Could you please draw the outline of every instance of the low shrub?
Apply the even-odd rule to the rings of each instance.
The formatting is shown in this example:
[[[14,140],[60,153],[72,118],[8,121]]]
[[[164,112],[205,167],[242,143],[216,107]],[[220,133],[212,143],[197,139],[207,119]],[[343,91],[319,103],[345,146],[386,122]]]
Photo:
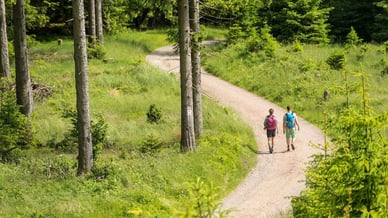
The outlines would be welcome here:
[[[19,106],[16,104],[15,93],[14,91],[10,90],[11,84],[5,80],[1,80],[0,83],[0,155],[0,161],[12,161],[14,157],[12,157],[11,152],[16,149],[23,149],[27,148],[32,145],[33,139],[32,128],[30,123],[27,117],[22,114],[19,110]]]
[[[162,117],[161,110],[161,109],[154,104],[151,104],[147,113],[147,121],[150,123],[158,123],[160,122]]]

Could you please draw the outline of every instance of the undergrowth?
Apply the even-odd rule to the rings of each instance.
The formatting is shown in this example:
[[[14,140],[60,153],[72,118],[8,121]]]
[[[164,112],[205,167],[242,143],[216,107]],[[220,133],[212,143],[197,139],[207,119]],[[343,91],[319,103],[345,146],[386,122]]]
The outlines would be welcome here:
[[[303,45],[297,42],[278,48],[273,56],[268,57],[263,50],[253,53],[246,53],[246,44],[242,42],[226,46],[222,43],[217,46],[205,47],[202,53],[203,63],[207,71],[263,97],[285,108],[287,105],[291,105],[294,111],[302,117],[323,128],[324,112],[336,113],[349,105],[357,109],[362,105],[358,99],[361,80],[359,75],[361,71],[365,72],[368,79],[368,90],[370,94],[370,105],[378,112],[385,111],[388,106],[388,77],[383,73],[388,64],[388,58],[384,45],[367,44],[349,47],[338,45]],[[344,59],[338,69],[330,67],[329,62],[334,58],[340,58],[339,54],[343,55]],[[329,99],[325,100],[324,96],[325,90],[330,94]]]
[[[17,149],[12,161],[0,164],[0,217],[191,217],[204,216],[215,211],[220,199],[229,193],[253,167],[256,161],[256,153],[251,150],[257,149],[252,131],[232,110],[221,106],[209,99],[204,98],[204,136],[198,140],[197,152],[184,154],[179,152],[180,124],[179,120],[180,100],[179,82],[175,76],[163,73],[145,63],[145,55],[157,48],[167,44],[163,31],[149,31],[145,32],[127,32],[105,38],[104,49],[106,62],[97,58],[89,60],[89,92],[92,117],[96,124],[92,127],[99,147],[94,151],[99,153],[91,173],[81,177],[76,176],[77,148],[65,149],[61,145],[73,141],[65,146],[74,146],[74,113],[75,103],[74,70],[71,39],[64,39],[62,44],[58,45],[56,41],[37,43],[30,50],[31,79],[35,82],[52,88],[52,95],[47,97],[36,103],[31,122],[36,145],[26,150]],[[150,112],[150,105],[155,105],[157,109]]]

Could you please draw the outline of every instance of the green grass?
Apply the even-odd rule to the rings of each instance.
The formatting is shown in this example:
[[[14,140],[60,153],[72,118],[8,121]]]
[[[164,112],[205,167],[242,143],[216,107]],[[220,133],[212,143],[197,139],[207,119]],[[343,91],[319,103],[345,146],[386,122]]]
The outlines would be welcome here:
[[[38,146],[23,151],[15,150],[13,163],[0,163],[0,217],[140,217],[181,217],[187,213],[195,214],[195,204],[199,197],[191,194],[198,178],[206,184],[214,193],[214,199],[219,199],[229,193],[245,176],[255,164],[256,160],[256,145],[252,131],[231,109],[222,107],[209,99],[204,98],[204,136],[197,141],[197,153],[179,153],[180,129],[180,97],[179,82],[174,76],[161,72],[145,63],[145,55],[157,48],[167,44],[164,32],[160,31],[128,32],[113,36],[106,36],[105,47],[108,58],[113,58],[108,63],[93,58],[89,63],[89,88],[92,119],[102,113],[108,126],[108,137],[110,143],[105,146],[92,174],[76,178],[76,152],[64,152],[48,146],[60,142],[72,127],[70,121],[60,116],[65,109],[75,109],[74,67],[72,57],[72,42],[66,38],[60,47],[54,41],[39,43],[30,50],[30,68],[33,82],[52,87],[54,94],[40,102],[35,102],[32,122],[35,132],[34,136]],[[162,122],[158,124],[151,124],[147,122],[146,114],[151,103],[161,108]],[[139,151],[139,146],[149,140],[162,145],[161,151],[153,154],[144,154]]]
[[[270,58],[261,53],[247,54],[244,43],[240,43],[229,47],[222,46],[207,48],[202,52],[203,64],[209,72],[272,101],[285,108],[287,105],[291,105],[294,111],[304,118],[316,124],[323,128],[324,113],[336,114],[347,105],[345,74],[347,72],[348,79],[349,101],[350,108],[362,108],[361,95],[361,81],[360,72],[364,73],[367,79],[367,89],[370,106],[377,112],[387,111],[388,106],[388,76],[381,76],[381,71],[388,66],[388,58],[384,52],[384,46],[368,44],[363,47],[353,47],[347,51],[345,69],[339,71],[330,69],[325,60],[336,51],[345,51],[344,47],[337,45],[320,46],[316,45],[304,45],[303,50],[298,52],[292,51],[293,45],[283,46],[276,51],[274,57]],[[323,91],[327,89],[330,93],[330,101],[323,101]],[[363,49],[366,49],[365,55],[360,58]]]

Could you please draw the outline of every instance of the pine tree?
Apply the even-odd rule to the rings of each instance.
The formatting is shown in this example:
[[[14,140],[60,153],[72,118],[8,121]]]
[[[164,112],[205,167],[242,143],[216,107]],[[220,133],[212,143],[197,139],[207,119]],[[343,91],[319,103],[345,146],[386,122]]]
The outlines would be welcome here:
[[[328,43],[329,41],[328,35],[329,29],[328,19],[331,8],[321,8],[321,4],[322,0],[298,0],[296,1],[290,1],[288,4],[288,9],[286,17],[286,23],[288,24],[288,28],[292,30],[292,35],[288,35],[292,41],[296,39],[306,43]]]
[[[332,149],[328,152],[315,155],[306,172],[306,189],[301,192],[301,195],[292,199],[294,217],[388,217],[388,149],[386,137],[385,138],[388,118],[388,113],[374,114],[368,104],[368,99],[365,86],[365,79],[363,74],[361,74],[362,82],[362,92],[363,108],[359,110],[348,108],[339,114],[332,117],[328,127],[334,129],[338,134],[333,139]],[[325,151],[330,146],[324,145]]]

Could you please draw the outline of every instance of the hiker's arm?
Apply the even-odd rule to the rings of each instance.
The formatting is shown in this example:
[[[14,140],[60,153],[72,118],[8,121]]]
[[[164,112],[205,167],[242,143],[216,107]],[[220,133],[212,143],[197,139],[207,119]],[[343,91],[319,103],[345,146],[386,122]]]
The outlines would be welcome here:
[[[295,123],[298,128],[298,131],[300,131],[300,127],[298,122],[296,118],[295,119]]]

